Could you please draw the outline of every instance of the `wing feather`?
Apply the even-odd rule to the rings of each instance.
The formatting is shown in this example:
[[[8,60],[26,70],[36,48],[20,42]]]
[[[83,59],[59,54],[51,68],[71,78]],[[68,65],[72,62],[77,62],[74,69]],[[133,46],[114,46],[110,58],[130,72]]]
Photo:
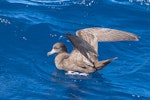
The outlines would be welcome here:
[[[97,38],[98,42],[102,42],[113,41],[123,41],[132,40],[136,40],[136,42],[139,38],[138,36],[132,33],[118,30],[114,29],[104,28],[85,28],[87,29],[83,29],[76,32],[77,36],[78,34],[82,34],[82,39],[87,40],[86,37],[83,36],[83,34],[91,34],[95,37]]]
[[[122,41],[126,41],[133,40],[138,41],[139,39],[140,38],[136,35],[132,33],[118,30],[114,29],[106,28],[87,28],[79,30],[76,33],[77,37],[78,36],[89,43],[98,54],[98,42],[109,42]]]
[[[96,52],[88,42],[77,36],[72,34],[66,34],[66,35],[72,44],[74,48],[75,49],[76,49],[83,55],[91,62],[93,61],[89,58],[89,57],[87,53],[91,52],[95,54],[96,55],[98,54]]]

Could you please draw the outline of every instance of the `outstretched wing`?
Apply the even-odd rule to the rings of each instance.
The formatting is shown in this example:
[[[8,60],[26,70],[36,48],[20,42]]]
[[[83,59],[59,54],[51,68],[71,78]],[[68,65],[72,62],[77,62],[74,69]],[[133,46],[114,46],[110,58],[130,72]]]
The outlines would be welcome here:
[[[98,42],[102,42],[115,41],[123,41],[132,40],[136,40],[136,41],[138,40],[138,36],[132,33],[127,32],[113,29],[105,28],[85,28],[87,29],[78,30],[76,33],[77,37],[78,36],[89,43],[97,53],[98,49]]]
[[[84,37],[79,35],[83,34],[81,35],[90,34],[92,34],[95,38],[96,36],[99,42],[104,41],[104,42],[111,41],[118,41],[133,40],[138,40],[138,36],[132,33],[127,32],[114,29],[104,28],[88,28],[80,30],[79,30],[76,32],[78,36],[85,40],[87,38],[82,38]]]
[[[77,36],[72,34],[66,34],[66,35],[72,44],[74,48],[75,49],[76,49],[83,55],[91,62],[93,61],[89,58],[89,57],[87,53],[91,52],[95,54],[96,55],[98,54],[96,52],[93,48],[88,42]]]

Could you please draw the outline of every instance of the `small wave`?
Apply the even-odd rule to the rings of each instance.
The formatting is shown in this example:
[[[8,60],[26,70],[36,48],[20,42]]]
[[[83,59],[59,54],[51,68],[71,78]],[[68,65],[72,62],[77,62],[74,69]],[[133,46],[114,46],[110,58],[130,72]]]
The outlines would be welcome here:
[[[150,0],[129,0],[129,2],[136,2],[142,4],[140,5],[145,5],[150,6]]]
[[[129,5],[131,3],[137,3],[141,5],[143,5],[150,6],[150,0],[128,0],[124,1],[120,0],[110,0],[111,2],[124,5]]]
[[[0,16],[4,16],[2,17],[0,17],[0,23],[8,24],[12,24],[11,23],[7,18],[2,18],[4,17],[8,17],[12,18],[12,17],[16,19],[18,19],[23,22],[27,24],[37,24],[43,22],[41,23],[53,22],[53,24],[57,23],[57,19],[51,16],[46,15],[39,12],[36,12],[36,13],[33,11],[21,10],[23,11],[11,11],[11,12],[7,10],[0,10]]]
[[[94,2],[94,0],[7,0],[7,2],[12,3],[16,3],[29,5],[36,6],[65,6],[76,5],[80,5],[91,6]]]
[[[110,0],[111,2],[123,5],[128,5],[129,3],[129,1],[125,1],[115,0]]]

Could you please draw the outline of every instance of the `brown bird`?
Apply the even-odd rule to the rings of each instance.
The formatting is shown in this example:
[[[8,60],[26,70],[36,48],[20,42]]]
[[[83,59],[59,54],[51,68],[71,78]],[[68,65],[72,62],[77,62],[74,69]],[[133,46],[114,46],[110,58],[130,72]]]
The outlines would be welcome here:
[[[74,48],[72,52],[70,53],[71,54],[67,53],[67,49],[65,45],[62,43],[57,43],[53,45],[53,49],[49,52],[47,54],[48,56],[53,54],[56,53],[55,62],[57,69],[62,70],[68,71],[68,74],[72,74],[76,72],[79,72],[86,73],[86,74],[94,72],[101,69],[108,64],[114,60],[118,58],[117,57],[105,60],[99,61],[98,60],[98,42],[119,41],[136,40],[136,41],[138,40],[138,36],[134,34],[131,33],[118,30],[106,28],[87,28],[85,29],[77,30],[76,35],[70,34],[66,34],[66,35],[72,44]]]

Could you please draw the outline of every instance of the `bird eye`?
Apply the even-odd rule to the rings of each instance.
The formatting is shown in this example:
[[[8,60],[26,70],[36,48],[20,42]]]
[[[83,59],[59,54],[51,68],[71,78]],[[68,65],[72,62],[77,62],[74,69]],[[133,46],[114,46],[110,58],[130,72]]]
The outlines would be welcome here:
[[[58,47],[54,47],[54,49],[60,49]]]

